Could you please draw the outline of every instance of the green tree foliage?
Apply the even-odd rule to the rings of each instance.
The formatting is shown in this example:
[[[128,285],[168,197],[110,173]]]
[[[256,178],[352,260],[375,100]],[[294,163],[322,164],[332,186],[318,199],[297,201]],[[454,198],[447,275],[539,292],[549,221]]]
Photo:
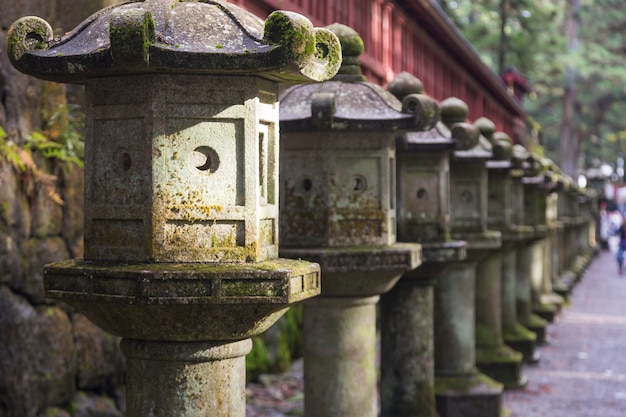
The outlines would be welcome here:
[[[580,52],[572,57],[578,69],[578,80],[577,85],[579,106],[581,117],[580,128],[583,138],[583,149],[588,163],[593,164],[595,159],[614,163],[617,155],[623,156],[626,151],[626,120],[623,115],[626,111],[626,34],[623,30],[626,26],[626,3],[618,0],[595,0],[591,2],[584,2],[580,10]]]
[[[541,0],[442,0],[441,5],[464,35],[476,49],[486,64],[499,73],[507,67],[515,67],[522,73],[530,76],[542,67],[552,72],[561,70],[561,68],[548,68],[556,63],[552,60],[546,62],[544,54],[548,53],[553,56],[555,51],[563,48],[564,40],[562,36],[555,36],[563,11],[562,0],[547,1]]]
[[[55,188],[56,177],[47,172],[46,161],[55,161],[72,164],[83,167],[84,147],[83,137],[84,123],[84,114],[79,107],[66,104],[59,104],[50,114],[44,113],[44,117],[46,121],[44,130],[31,132],[20,144],[6,133],[0,125],[0,163],[8,162],[20,176],[23,190],[28,195],[32,195],[36,187],[43,187],[52,199],[59,204],[63,204],[63,201]]]
[[[511,66],[515,67],[530,80],[535,92],[523,102],[532,123],[538,123],[546,155],[559,162],[575,166],[582,162],[584,166],[596,165],[601,161],[615,162],[616,153],[626,153],[626,119],[622,116],[626,110],[626,28],[626,2],[618,0],[584,0],[579,2],[564,0],[441,0],[441,5],[488,65],[497,72]],[[576,93],[568,97],[573,99],[572,114],[565,118],[563,110],[567,91]],[[573,133],[561,140],[566,120],[572,124]],[[575,39],[568,39],[569,31],[571,23],[576,23]],[[570,155],[563,155],[569,149],[576,150]],[[578,145],[583,156],[578,159]]]

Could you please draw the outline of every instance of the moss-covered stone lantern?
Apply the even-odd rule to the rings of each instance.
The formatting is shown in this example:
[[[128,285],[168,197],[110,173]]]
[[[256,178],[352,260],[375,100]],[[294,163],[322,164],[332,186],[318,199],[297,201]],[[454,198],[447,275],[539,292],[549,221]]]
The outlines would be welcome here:
[[[493,283],[490,279],[500,265],[488,256],[501,247],[501,233],[487,229],[487,170],[486,163],[492,156],[491,145],[485,137],[480,136],[477,145],[467,150],[456,150],[451,157],[450,164],[451,238],[467,241],[467,258],[452,265],[439,276],[435,289],[435,373],[437,410],[441,416],[453,416],[461,413],[466,416],[499,416],[501,411],[501,396],[503,385],[478,370],[476,364],[484,358],[478,355],[478,348],[483,345],[481,327],[490,305],[500,300],[493,297]],[[469,109],[462,100],[452,97],[441,102],[441,119],[449,127],[466,121]],[[500,320],[490,316],[489,320]]]
[[[523,355],[524,360],[528,362],[535,362],[539,360],[540,356],[536,349],[536,335],[518,322],[517,315],[517,254],[519,247],[534,236],[534,229],[530,226],[524,224],[524,196],[521,179],[523,175],[523,165],[528,157],[528,152],[520,145],[513,145],[510,137],[502,132],[496,132],[494,123],[486,119],[479,119],[475,123],[480,126],[482,134],[489,139],[493,147],[494,159],[487,162],[489,191],[488,200],[488,226],[492,229],[502,232],[501,303],[502,339],[506,344]]]
[[[570,182],[569,178],[562,175],[555,163],[550,159],[542,158],[541,163],[545,170],[543,187],[541,187],[545,201],[545,208],[546,234],[543,240],[543,269],[540,280],[531,280],[531,290],[533,302],[533,311],[540,316],[549,321],[553,321],[555,316],[561,308],[564,301],[563,297],[552,290],[558,279],[558,271],[562,266],[563,243],[560,238],[565,225],[558,219],[559,205],[559,199],[558,190],[561,186],[563,180]]]
[[[493,156],[486,164],[488,177],[488,212],[487,224],[490,229],[500,231],[502,238],[502,244],[499,250],[490,251],[486,258],[479,263],[477,279],[477,366],[482,371],[510,388],[520,387],[528,381],[521,373],[521,365],[524,355],[505,344],[507,338],[517,341],[521,340],[531,342],[528,358],[534,357],[535,334],[518,324],[516,318],[516,254],[515,247],[533,234],[533,229],[520,223],[513,223],[512,211],[514,207],[512,192],[512,172],[516,168],[511,137],[502,132],[497,132],[493,122],[483,117],[478,119],[473,123],[481,130],[481,135],[489,141]]]
[[[435,404],[433,289],[438,277],[446,268],[466,257],[466,245],[465,241],[455,241],[450,238],[450,200],[449,157],[455,150],[473,148],[478,142],[478,129],[467,123],[459,122],[449,128],[440,121],[427,131],[414,131],[398,134],[396,139],[397,165],[397,183],[398,240],[402,242],[414,242],[422,245],[422,264],[416,269],[406,272],[392,290],[381,296],[380,310],[381,316],[381,416],[409,417],[437,415]],[[399,73],[387,88],[400,100],[411,94],[423,94],[423,86],[420,80],[407,72]]]
[[[588,227],[588,217],[584,216],[582,203],[587,200],[584,192],[575,182],[570,176],[564,176],[568,185],[559,189],[558,196],[558,201],[559,219],[564,225],[562,235],[561,256],[559,260],[561,268],[572,270],[578,280],[584,271],[584,261],[580,256],[589,248]]]
[[[245,355],[251,348],[250,337],[264,331],[292,304],[320,293],[319,265],[303,261],[278,259],[278,83],[322,81],[335,75],[342,59],[337,37],[328,30],[314,28],[306,18],[292,12],[273,12],[265,22],[240,8],[223,1],[144,0],[127,2],[101,10],[62,38],[53,38],[50,26],[38,17],[24,17],[13,24],[8,37],[8,54],[14,66],[29,75],[54,81],[86,85],[85,181],[85,258],[48,265],[44,272],[45,296],[67,302],[108,332],[123,337],[122,348],[127,358],[127,416],[157,416],[245,416]]]
[[[546,175],[546,169],[540,157],[530,153],[524,165],[524,175],[522,179],[524,198],[524,224],[532,226],[534,230],[534,236],[525,242],[518,250],[517,303],[518,320],[522,325],[535,333],[537,337],[536,344],[543,344],[546,340],[546,333],[547,321],[535,313],[533,307],[538,304],[537,293],[533,288],[540,288],[543,279],[545,240],[548,230],[546,214],[547,202],[545,190],[549,187],[550,177]]]
[[[570,269],[574,270],[579,276],[585,271],[593,259],[597,254],[596,227],[596,223],[599,218],[598,205],[598,193],[594,188],[589,188],[578,186],[578,193],[579,215],[582,224],[578,238],[578,252],[573,264]],[[559,274],[556,282],[563,288]],[[555,285],[554,291],[561,294]],[[562,268],[559,273],[563,272]]]
[[[312,260],[320,263],[322,271],[322,295],[304,304],[305,417],[377,417],[376,350],[376,304],[381,294],[390,290],[404,272],[418,266],[421,260],[419,244],[396,244],[395,135],[397,131],[430,127],[436,115],[436,104],[426,96],[412,95],[401,102],[379,86],[365,82],[360,70],[359,56],[363,51],[362,39],[351,28],[336,23],[328,28],[337,34],[342,44],[344,64],[335,78],[322,84],[291,87],[281,95],[281,256]]]

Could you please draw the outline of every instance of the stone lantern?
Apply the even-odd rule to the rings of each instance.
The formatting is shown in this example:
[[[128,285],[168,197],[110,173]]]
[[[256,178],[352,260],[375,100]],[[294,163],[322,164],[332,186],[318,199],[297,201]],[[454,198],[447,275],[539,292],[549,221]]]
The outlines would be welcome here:
[[[486,118],[479,118],[474,122],[481,134],[478,150],[491,155],[485,163],[472,163],[479,177],[487,175],[483,186],[487,195],[486,220],[490,229],[499,233],[502,238],[500,247],[494,249],[474,252],[478,260],[476,271],[476,365],[480,371],[508,387],[517,387],[525,385],[527,379],[521,375],[522,355],[504,344],[502,330],[502,253],[510,248],[508,239],[519,237],[519,232],[513,228],[506,213],[508,209],[505,204],[500,204],[498,197],[493,198],[495,193],[508,199],[508,188],[498,181],[494,183],[489,182],[502,165],[509,163],[512,152],[512,145],[510,139],[502,133],[495,131],[495,124]],[[503,216],[494,216],[491,205],[495,205],[495,210]],[[463,172],[459,166],[459,173]]]
[[[582,275],[582,270],[579,257],[585,250],[588,245],[588,219],[584,216],[583,209],[583,203],[585,199],[583,191],[576,183],[574,179],[570,178],[571,186],[567,194],[567,202],[573,223],[573,230],[568,241],[568,248],[566,262],[568,267],[577,271],[578,275]]]
[[[436,104],[425,96],[411,95],[401,102],[379,86],[365,82],[360,70],[359,56],[363,51],[362,39],[350,28],[336,23],[328,27],[340,38],[344,59],[342,67],[336,77],[319,85],[292,86],[281,95],[281,256],[311,260],[320,263],[323,277],[321,296],[304,304],[304,345],[305,417],[377,417],[376,348],[376,307],[380,294],[389,291],[405,272],[419,266],[421,253],[419,244],[396,244],[395,137],[397,131],[431,127],[436,117]]]
[[[568,240],[571,239],[571,230],[573,229],[575,220],[573,214],[572,207],[570,206],[569,195],[572,184],[569,177],[561,176],[558,180],[555,194],[557,195],[557,211],[558,221],[562,226],[559,231],[559,239],[560,247],[558,259],[558,264],[560,269],[569,269],[568,248]]]
[[[517,308],[518,320],[522,325],[535,333],[537,337],[536,344],[542,344],[546,342],[546,333],[547,321],[533,312],[533,305],[539,304],[534,301],[537,297],[536,290],[534,297],[532,288],[541,288],[543,277],[543,271],[545,240],[548,230],[545,191],[549,179],[545,174],[545,168],[536,154],[529,154],[524,166],[524,176],[522,176],[524,209],[524,224],[532,226],[535,234],[519,248],[517,256]]]
[[[590,192],[575,185],[571,177],[560,175],[559,180],[559,185],[556,190],[558,201],[558,222],[562,225],[558,234],[558,255],[554,255],[557,263],[553,277],[554,291],[567,298],[573,287],[580,278],[594,254],[590,243],[595,233],[590,231],[590,220],[596,222],[589,203],[593,200]]]
[[[488,294],[490,289],[491,308],[486,308],[487,303],[477,304],[477,312],[483,311],[482,319],[477,316],[477,326],[481,326],[479,338],[477,334],[478,368],[510,388],[522,386],[528,381],[521,373],[521,362],[525,357],[527,361],[536,361],[535,346],[536,336],[518,323],[516,311],[517,270],[516,263],[516,247],[533,235],[533,228],[524,225],[520,215],[513,216],[513,211],[522,209],[519,196],[513,196],[515,178],[520,175],[522,161],[514,155],[512,139],[505,133],[496,131],[495,123],[485,118],[479,118],[475,122],[482,134],[492,145],[493,158],[487,161],[488,183],[488,225],[490,229],[500,231],[502,238],[501,250],[490,252],[488,258],[497,268],[486,277],[484,273],[476,279],[486,281],[482,288],[476,287],[483,295]],[[523,348],[517,351],[516,347]]]
[[[599,217],[598,208],[598,194],[596,190],[592,188],[581,187],[579,190],[579,205],[580,215],[583,225],[581,231],[580,240],[579,259],[578,264],[581,265],[581,273],[585,270],[596,255],[598,243],[596,240],[596,222]]]
[[[524,195],[521,179],[524,173],[523,165],[528,157],[528,151],[520,145],[513,145],[510,137],[504,133],[495,131],[495,126],[491,121],[481,120],[483,134],[491,140],[496,159],[487,161],[489,190],[488,203],[488,225],[491,229],[498,230],[502,233],[502,257],[501,298],[502,338],[505,343],[516,351],[522,353],[524,360],[528,362],[535,362],[539,360],[540,356],[536,349],[536,335],[519,323],[517,315],[517,253],[520,247],[535,235],[533,227],[524,224]]]
[[[561,282],[561,277],[565,269],[564,250],[564,236],[565,224],[562,220],[564,214],[563,199],[560,194],[567,178],[560,172],[553,172],[552,177],[554,184],[553,192],[546,197],[549,199],[547,206],[552,208],[552,212],[549,212],[550,217],[547,237],[549,240],[549,250],[550,254],[549,265],[545,265],[546,275],[550,277],[551,281],[551,289],[558,294],[564,299],[568,297],[570,290],[565,282]]]
[[[440,121],[436,126],[426,131],[415,131],[399,134],[396,141],[397,163],[397,186],[398,240],[404,242],[414,242],[422,245],[422,264],[416,269],[406,272],[393,289],[381,297],[381,416],[407,417],[420,416],[436,416],[435,395],[433,316],[434,287],[440,274],[451,265],[465,259],[467,243],[450,239],[450,198],[449,157],[454,150],[472,148],[478,142],[478,130],[469,123],[459,122],[449,128]],[[399,100],[411,94],[423,94],[422,82],[410,73],[402,72],[387,87]]]
[[[443,272],[438,279],[435,288],[435,370],[437,410],[441,416],[499,416],[501,411],[501,395],[503,386],[478,370],[476,366],[477,358],[477,347],[481,346],[481,342],[478,325],[485,320],[499,320],[499,317],[485,318],[489,308],[495,302],[492,282],[488,282],[491,276],[499,273],[500,265],[486,259],[490,252],[499,250],[501,243],[501,233],[487,229],[487,173],[486,162],[493,156],[487,138],[481,137],[477,145],[467,150],[458,150],[451,156],[450,164],[451,239],[464,240],[468,244],[466,260],[456,263]],[[448,98],[441,103],[441,119],[449,127],[456,123],[465,122],[469,109],[464,102],[456,98]]]
[[[553,279],[553,265],[555,252],[561,252],[558,238],[559,230],[563,227],[561,223],[557,221],[558,196],[556,190],[560,188],[559,183],[564,177],[560,176],[554,163],[546,158],[540,158],[539,163],[542,168],[543,175],[539,177],[539,183],[529,189],[530,195],[534,200],[530,202],[536,211],[536,217],[545,228],[545,233],[534,245],[538,247],[533,269],[535,271],[531,276],[531,296],[533,312],[551,323],[555,316],[561,308],[563,303],[562,297],[552,291]]]
[[[236,6],[220,1],[145,0],[125,3],[102,10],[59,39],[53,39],[50,25],[36,17],[20,18],[10,29],[8,52],[12,62],[20,71],[48,80],[86,85],[85,179],[85,258],[48,265],[44,272],[45,296],[65,301],[108,332],[122,337],[122,348],[127,358],[127,417],[157,416],[245,416],[245,356],[251,348],[250,337],[267,329],[292,304],[320,293],[319,265],[303,261],[278,259],[278,83],[320,81],[335,75],[342,58],[337,37],[326,29],[316,29],[306,18],[291,12],[274,12],[265,22]]]

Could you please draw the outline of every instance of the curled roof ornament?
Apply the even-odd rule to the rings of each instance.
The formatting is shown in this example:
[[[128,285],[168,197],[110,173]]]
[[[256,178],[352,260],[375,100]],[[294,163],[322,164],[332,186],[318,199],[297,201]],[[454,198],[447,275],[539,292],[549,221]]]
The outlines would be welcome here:
[[[123,3],[103,9],[82,22],[77,28],[61,37],[55,39],[50,25],[43,19],[31,16],[21,18],[12,25],[8,37],[8,54],[13,65],[21,71],[39,78],[60,82],[83,83],[87,78],[135,73],[166,72],[213,74],[251,74],[285,83],[297,83],[326,80],[335,75],[341,64],[341,47],[335,34],[325,28],[315,28],[308,19],[296,13],[285,11],[275,11],[264,21],[235,5],[219,0],[143,0]]]

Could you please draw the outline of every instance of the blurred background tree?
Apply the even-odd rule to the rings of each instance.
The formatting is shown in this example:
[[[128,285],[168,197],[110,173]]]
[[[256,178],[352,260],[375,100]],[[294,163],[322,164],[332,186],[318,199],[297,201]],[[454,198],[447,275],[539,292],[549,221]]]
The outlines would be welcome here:
[[[622,116],[626,110],[626,35],[622,29],[626,24],[626,2],[618,0],[440,0],[441,6],[489,66],[498,73],[513,66],[529,80],[534,90],[525,100],[524,105],[528,112],[531,124],[537,123],[540,130],[540,142],[546,155],[558,162],[563,170],[574,177],[580,169],[596,166],[605,161],[615,165],[617,158],[626,154],[626,119]]]

